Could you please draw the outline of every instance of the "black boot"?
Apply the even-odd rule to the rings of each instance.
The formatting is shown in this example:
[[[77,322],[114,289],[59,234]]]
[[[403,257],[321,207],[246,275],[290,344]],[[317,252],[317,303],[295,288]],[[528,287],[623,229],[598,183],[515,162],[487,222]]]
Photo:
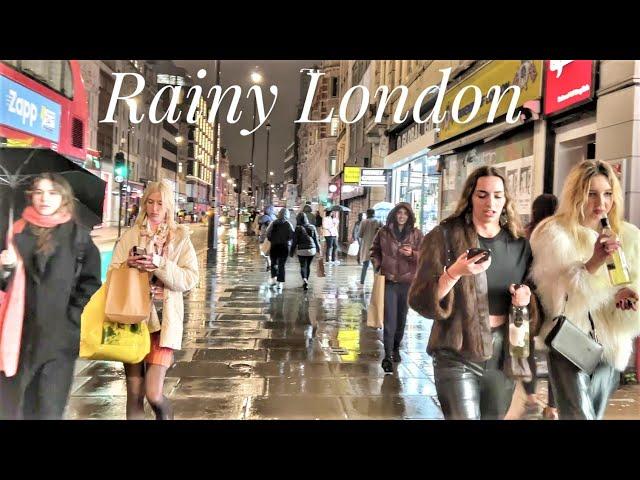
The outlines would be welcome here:
[[[163,395],[161,403],[157,404],[149,402],[150,405],[156,416],[156,420],[174,420],[174,414],[173,409],[171,403],[167,397]]]
[[[391,357],[392,361],[395,363],[400,363],[401,361],[401,357],[399,349],[395,349],[392,354]]]
[[[382,361],[381,365],[383,370],[384,370],[385,374],[389,373],[393,373],[393,366],[391,358],[387,356],[385,356],[385,357]]]

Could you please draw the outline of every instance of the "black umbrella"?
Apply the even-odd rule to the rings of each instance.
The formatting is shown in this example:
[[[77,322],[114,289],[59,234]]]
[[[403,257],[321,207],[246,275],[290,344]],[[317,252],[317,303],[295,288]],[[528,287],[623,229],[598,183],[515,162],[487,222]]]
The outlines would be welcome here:
[[[42,173],[58,173],[64,176],[73,189],[75,197],[76,217],[78,222],[90,228],[102,222],[103,206],[106,182],[59,153],[49,149],[23,148],[0,148],[0,193],[2,200],[3,210],[0,214],[2,221],[12,222],[14,216],[20,215],[26,203],[24,192],[29,187],[36,176]]]
[[[338,211],[347,212],[351,212],[351,211],[348,207],[341,205],[335,205],[329,209],[331,210],[329,211]]]

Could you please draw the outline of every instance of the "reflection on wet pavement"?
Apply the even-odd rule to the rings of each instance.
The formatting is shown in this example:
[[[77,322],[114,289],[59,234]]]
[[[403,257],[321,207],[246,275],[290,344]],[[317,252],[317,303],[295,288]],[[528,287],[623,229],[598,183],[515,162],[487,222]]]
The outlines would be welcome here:
[[[193,236],[199,255],[201,278],[198,286],[186,297],[183,349],[175,354],[175,363],[167,372],[165,392],[174,405],[176,419],[443,419],[437,399],[431,359],[425,352],[432,322],[410,311],[402,350],[402,362],[394,366],[394,375],[385,375],[380,366],[383,349],[380,331],[367,327],[365,309],[369,299],[372,279],[370,274],[364,289],[358,285],[360,268],[351,257],[339,265],[326,265],[326,278],[318,278],[313,265],[309,291],[303,291],[297,258],[287,261],[287,280],[283,293],[269,287],[263,259],[259,256],[256,237],[241,238],[237,245],[225,238],[220,245],[216,264],[207,265],[203,234]],[[71,419],[124,419],[126,392],[123,366],[117,363],[79,360],[67,415]],[[622,399],[613,398],[613,412],[622,417],[631,405],[638,415],[637,390],[627,390]],[[146,418],[154,418],[149,409]]]

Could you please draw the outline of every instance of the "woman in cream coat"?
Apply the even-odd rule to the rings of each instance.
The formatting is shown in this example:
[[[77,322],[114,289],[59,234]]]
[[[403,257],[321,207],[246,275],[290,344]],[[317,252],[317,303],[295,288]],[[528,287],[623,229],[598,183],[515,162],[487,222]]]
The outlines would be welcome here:
[[[544,339],[553,325],[553,318],[562,312],[566,294],[568,298],[565,313],[566,317],[586,333],[590,333],[589,311],[593,319],[597,336],[604,349],[602,361],[591,376],[581,371],[562,356],[551,350],[549,357],[549,376],[561,419],[601,419],[604,415],[609,397],[618,385],[619,375],[626,367],[632,350],[632,341],[640,332],[640,313],[634,303],[638,300],[640,259],[640,230],[633,225],[623,221],[623,200],[619,181],[610,165],[601,161],[584,161],[573,168],[566,181],[557,213],[541,223],[534,231],[530,240],[534,258],[532,276],[546,313],[546,319],[540,334]],[[631,280],[628,285],[612,286],[608,276],[606,262],[609,255],[620,248],[627,259]],[[606,214],[617,237],[601,233],[600,219]]]
[[[141,202],[141,212],[134,226],[123,234],[115,248],[110,268],[117,268],[124,264],[151,273],[150,278],[154,299],[150,318],[148,322],[151,335],[151,350],[143,362],[131,365],[125,364],[127,388],[127,419],[144,419],[144,397],[149,402],[158,420],[174,418],[170,401],[162,394],[166,372],[173,362],[173,350],[181,350],[184,314],[183,293],[193,289],[199,278],[196,254],[190,238],[190,229],[174,222],[174,193],[170,182],[149,182]],[[133,255],[133,247],[145,248],[146,256]]]

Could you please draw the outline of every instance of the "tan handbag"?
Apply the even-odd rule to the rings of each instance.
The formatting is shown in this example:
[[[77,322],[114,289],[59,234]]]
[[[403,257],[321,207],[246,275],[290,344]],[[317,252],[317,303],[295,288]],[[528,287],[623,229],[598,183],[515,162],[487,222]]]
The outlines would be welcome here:
[[[148,319],[150,315],[152,300],[149,275],[147,272],[142,272],[135,268],[124,266],[120,268],[110,270],[107,275],[107,293],[105,311],[105,316],[112,321],[123,324],[136,324]]]
[[[385,282],[385,275],[375,273],[374,280],[369,307],[367,313],[367,326],[375,328],[383,328],[384,324],[384,304]]]

